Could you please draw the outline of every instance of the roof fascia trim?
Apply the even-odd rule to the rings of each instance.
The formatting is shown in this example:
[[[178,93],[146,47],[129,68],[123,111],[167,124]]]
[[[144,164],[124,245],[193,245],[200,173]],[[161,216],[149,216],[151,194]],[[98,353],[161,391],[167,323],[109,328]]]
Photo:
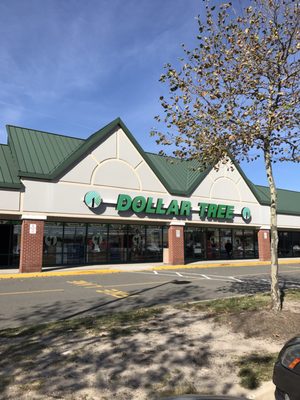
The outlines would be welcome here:
[[[0,191],[3,187],[3,189],[9,189],[7,188],[14,189],[21,189],[25,187],[21,184],[23,183],[10,183],[0,182]]]

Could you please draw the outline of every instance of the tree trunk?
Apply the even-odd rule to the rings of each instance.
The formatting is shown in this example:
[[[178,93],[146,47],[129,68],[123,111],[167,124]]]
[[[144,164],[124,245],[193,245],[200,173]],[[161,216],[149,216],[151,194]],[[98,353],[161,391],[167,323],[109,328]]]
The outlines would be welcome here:
[[[270,154],[268,148],[264,154],[266,170],[269,185],[270,193],[270,198],[271,202],[270,207],[270,216],[271,238],[271,288],[272,310],[277,312],[281,310],[282,306],[281,302],[281,298],[278,279],[278,240],[277,217],[277,190],[275,184]]]

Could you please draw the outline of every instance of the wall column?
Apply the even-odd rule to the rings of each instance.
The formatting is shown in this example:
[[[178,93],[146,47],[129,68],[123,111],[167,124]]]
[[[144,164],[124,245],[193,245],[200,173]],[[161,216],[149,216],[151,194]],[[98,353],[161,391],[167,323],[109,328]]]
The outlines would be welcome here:
[[[23,218],[21,233],[21,240],[19,273],[34,272],[42,272],[43,250],[44,224],[44,220],[27,219]]]
[[[168,263],[171,265],[180,265],[184,264],[184,225],[177,225],[173,224],[175,225],[170,225],[168,231],[169,254],[169,258]]]
[[[271,258],[271,254],[270,235],[270,230],[261,228],[258,232],[258,242],[259,260],[262,261],[269,261]]]

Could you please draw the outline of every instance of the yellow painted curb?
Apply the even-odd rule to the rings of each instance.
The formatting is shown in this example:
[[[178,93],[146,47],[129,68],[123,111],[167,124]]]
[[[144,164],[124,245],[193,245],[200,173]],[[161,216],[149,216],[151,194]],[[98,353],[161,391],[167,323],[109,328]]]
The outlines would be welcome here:
[[[172,265],[168,265],[151,268],[151,270],[159,270],[186,269],[204,269],[224,267],[238,267],[257,266],[261,266],[270,265],[270,261],[249,261],[247,262],[238,262],[232,263],[228,262],[224,263],[220,263],[198,264],[192,264],[178,265],[174,266]],[[290,264],[300,264],[300,260],[279,260],[279,264],[281,265]]]
[[[124,271],[116,269],[104,269],[102,270],[88,270],[80,271],[72,270],[74,271],[47,272],[27,273],[5,274],[0,274],[0,279],[16,279],[37,278],[51,277],[68,276],[86,275],[97,274],[104,274],[117,273],[124,272]]]
[[[109,274],[125,272],[137,272],[134,270],[110,269],[99,269],[95,270],[83,270],[61,271],[42,272],[30,273],[16,273],[0,274],[0,279],[15,279],[38,278],[67,276],[93,275],[94,274]],[[266,266],[270,265],[270,261],[250,261],[252,262],[222,263],[199,264],[177,265],[161,265],[163,266],[145,268],[145,270],[155,271],[162,270],[187,269],[204,269],[226,267],[236,267],[259,266]],[[291,259],[283,259],[279,260],[279,265],[292,264],[300,264],[300,260]]]
[[[279,262],[280,265],[291,264],[300,264],[300,260],[298,259],[280,259]]]
[[[185,265],[181,265],[171,266],[173,265],[165,266],[155,267],[150,270],[162,270],[183,269],[207,269],[211,268],[230,267],[239,267],[243,266],[245,267],[249,266],[262,265],[268,265],[271,263],[265,262],[260,262],[258,263],[254,262],[253,264],[247,263],[249,264],[236,263],[232,264],[228,263],[224,264],[213,264],[215,263],[209,264],[201,264]]]

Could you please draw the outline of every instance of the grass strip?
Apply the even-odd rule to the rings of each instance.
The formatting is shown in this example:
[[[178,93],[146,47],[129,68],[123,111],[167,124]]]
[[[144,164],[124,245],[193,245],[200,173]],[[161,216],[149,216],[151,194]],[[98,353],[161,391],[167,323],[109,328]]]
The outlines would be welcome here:
[[[211,300],[203,301],[195,303],[188,303],[179,307],[181,308],[198,311],[205,312],[213,316],[218,314],[235,313],[239,313],[243,311],[255,311],[259,310],[263,308],[267,308],[270,303],[270,294],[256,294],[258,295],[242,296],[238,296],[234,297]]]
[[[284,300],[294,300],[292,301],[300,300],[300,290],[298,289],[289,289],[285,291],[284,296]]]
[[[258,354],[254,353],[247,356],[241,357],[236,363],[239,368],[240,385],[245,388],[250,389],[255,389],[260,386],[262,382],[272,380],[273,369],[279,353],[273,354]]]
[[[239,313],[245,311],[256,311],[270,308],[271,304],[271,297],[270,293],[260,293],[260,294],[240,296],[210,300],[206,300],[195,303],[187,303],[179,305],[176,307],[183,309],[199,311],[204,312],[208,314],[208,316],[213,316],[231,313]],[[284,292],[284,301],[293,301],[300,300],[300,290],[294,289],[289,289]],[[283,307],[284,309],[284,302]]]

